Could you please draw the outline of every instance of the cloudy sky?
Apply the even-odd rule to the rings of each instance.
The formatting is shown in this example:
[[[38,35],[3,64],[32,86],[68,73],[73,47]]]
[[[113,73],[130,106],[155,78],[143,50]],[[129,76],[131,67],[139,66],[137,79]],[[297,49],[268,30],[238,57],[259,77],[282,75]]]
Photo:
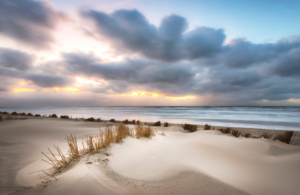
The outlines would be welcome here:
[[[300,1],[294,0],[161,0],[52,0],[45,1],[25,0],[0,0],[0,107],[19,106],[171,106],[286,106],[300,106]]]

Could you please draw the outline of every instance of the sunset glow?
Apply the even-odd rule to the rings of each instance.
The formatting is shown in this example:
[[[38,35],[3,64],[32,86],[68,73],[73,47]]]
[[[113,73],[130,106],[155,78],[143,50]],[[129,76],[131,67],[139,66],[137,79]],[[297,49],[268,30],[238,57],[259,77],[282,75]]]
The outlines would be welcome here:
[[[179,97],[171,96],[167,96],[164,94],[163,94],[156,92],[139,91],[131,91],[133,92],[122,94],[118,94],[114,96],[131,97],[144,97],[142,96],[148,97],[152,97],[156,98],[157,97],[161,97],[173,100],[179,100],[186,99],[197,98],[194,96],[177,96]]]
[[[70,87],[66,88],[53,88],[57,91],[65,91],[75,93],[80,92],[80,90],[76,88]]]
[[[96,86],[97,85],[102,85],[102,83],[101,82],[97,82],[92,80],[84,79],[85,78],[76,77],[77,82],[77,86],[80,86],[86,84],[92,84]]]
[[[31,92],[35,91],[35,89],[23,88],[13,88],[15,89],[11,89],[15,92]]]

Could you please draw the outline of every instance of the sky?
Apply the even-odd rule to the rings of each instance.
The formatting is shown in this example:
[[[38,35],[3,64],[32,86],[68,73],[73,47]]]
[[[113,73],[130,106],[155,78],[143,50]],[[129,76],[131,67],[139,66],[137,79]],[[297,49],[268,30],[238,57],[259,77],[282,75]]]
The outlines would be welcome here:
[[[299,23],[300,13],[300,0],[166,0],[162,1],[154,0],[50,0],[46,1],[26,0],[0,0],[0,107],[39,106],[300,106],[300,27]]]

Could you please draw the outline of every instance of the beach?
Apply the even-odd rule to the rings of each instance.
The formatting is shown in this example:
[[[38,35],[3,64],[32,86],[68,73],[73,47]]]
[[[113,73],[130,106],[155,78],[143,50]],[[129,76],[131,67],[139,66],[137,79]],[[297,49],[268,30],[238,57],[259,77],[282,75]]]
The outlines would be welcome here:
[[[253,137],[247,138],[242,136],[238,137],[222,133],[217,129],[222,127],[213,127],[209,130],[203,130],[203,126],[199,125],[196,132],[190,132],[177,125],[171,124],[167,127],[153,127],[156,136],[149,138],[141,138],[127,137],[120,143],[114,143],[109,147],[83,155],[73,160],[63,169],[59,172],[55,173],[54,177],[40,178],[46,175],[39,170],[48,170],[51,166],[43,161],[45,157],[41,152],[47,152],[48,148],[53,151],[54,145],[59,147],[64,154],[68,149],[65,137],[72,134],[76,136],[80,149],[82,140],[88,135],[94,135],[105,130],[106,124],[118,125],[107,121],[91,122],[80,119],[64,119],[44,117],[27,117],[27,120],[1,120],[0,125],[0,180],[1,194],[130,194],[274,194],[300,194],[300,188],[298,184],[300,180],[300,158],[299,133],[295,133],[292,144],[287,144],[279,141],[262,138],[254,138],[265,132],[274,135],[281,132],[277,130],[269,130],[245,128],[234,128],[244,133],[251,133]],[[134,128],[133,124],[129,124],[128,128]]]

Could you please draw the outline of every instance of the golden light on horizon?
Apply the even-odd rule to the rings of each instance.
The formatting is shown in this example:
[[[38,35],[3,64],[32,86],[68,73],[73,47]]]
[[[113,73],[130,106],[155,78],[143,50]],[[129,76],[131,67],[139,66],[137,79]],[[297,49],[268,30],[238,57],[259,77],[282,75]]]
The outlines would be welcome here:
[[[173,100],[181,100],[186,99],[197,98],[194,96],[167,96],[164,94],[163,94],[156,92],[139,91],[133,91],[128,93],[122,94],[117,94],[113,96],[130,97],[155,97],[153,98],[161,97]]]
[[[76,88],[71,87],[65,88],[56,88],[58,87],[54,88],[56,91],[66,91],[74,93],[80,92],[80,90]]]
[[[105,81],[99,82],[97,82],[93,80],[83,79],[85,78],[76,77],[78,87],[79,86],[86,84],[101,85],[103,84],[101,83]]]
[[[13,91],[14,92],[31,92],[35,91],[35,89],[25,88],[16,88],[12,89]]]

